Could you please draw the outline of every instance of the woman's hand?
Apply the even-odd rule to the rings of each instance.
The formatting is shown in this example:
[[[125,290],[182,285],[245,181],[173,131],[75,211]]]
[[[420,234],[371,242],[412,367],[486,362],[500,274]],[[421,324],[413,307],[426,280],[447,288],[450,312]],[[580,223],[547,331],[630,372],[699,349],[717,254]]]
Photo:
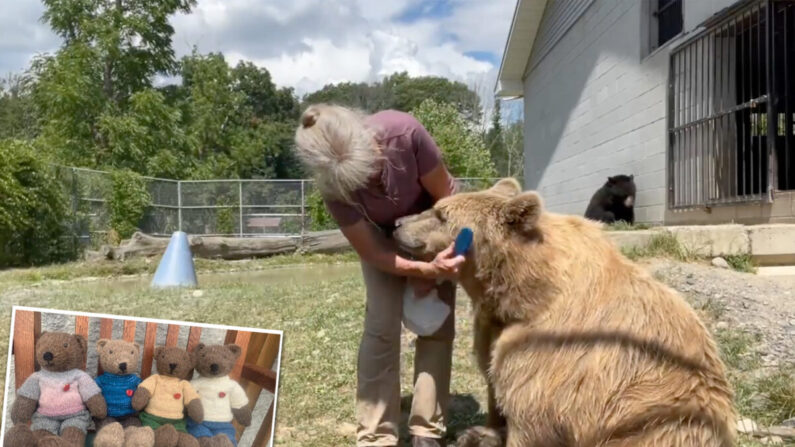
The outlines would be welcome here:
[[[430,263],[435,273],[435,277],[450,280],[456,280],[459,274],[460,268],[465,261],[465,257],[462,255],[454,255],[454,244],[453,242],[448,248],[437,254],[434,260]]]

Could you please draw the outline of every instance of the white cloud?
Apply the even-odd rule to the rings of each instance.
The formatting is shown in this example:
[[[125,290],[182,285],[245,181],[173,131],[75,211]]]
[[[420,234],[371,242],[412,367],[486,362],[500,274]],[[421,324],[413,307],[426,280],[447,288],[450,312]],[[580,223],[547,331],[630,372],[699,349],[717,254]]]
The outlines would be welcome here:
[[[174,47],[179,56],[189,53],[194,45],[201,52],[222,51],[232,63],[242,59],[250,60],[269,70],[278,85],[295,87],[298,93],[305,93],[329,83],[371,81],[397,71],[406,71],[413,75],[440,75],[473,84],[491,82],[496,66],[466,55],[470,51],[491,52],[499,60],[516,0],[450,0],[450,12],[439,17],[426,17],[408,24],[395,19],[409,8],[423,8],[424,0],[396,0],[379,2],[370,0],[199,0],[192,13],[176,15],[171,21],[175,28]],[[0,72],[23,70],[34,53],[54,50],[59,40],[38,20],[43,10],[42,4],[32,0],[0,0]],[[488,85],[483,94],[487,102],[493,85]]]

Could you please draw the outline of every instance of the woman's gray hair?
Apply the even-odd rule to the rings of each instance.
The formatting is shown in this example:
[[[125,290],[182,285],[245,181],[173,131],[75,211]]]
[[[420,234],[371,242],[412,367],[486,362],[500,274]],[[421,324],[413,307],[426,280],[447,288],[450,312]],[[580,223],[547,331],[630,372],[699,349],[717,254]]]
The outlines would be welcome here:
[[[319,190],[323,196],[348,203],[352,203],[352,193],[366,185],[369,179],[381,169],[379,164],[382,154],[375,137],[375,130],[367,126],[364,113],[341,106],[325,104],[316,104],[308,107],[301,117],[301,121],[295,135],[296,148],[300,159],[312,172]]]

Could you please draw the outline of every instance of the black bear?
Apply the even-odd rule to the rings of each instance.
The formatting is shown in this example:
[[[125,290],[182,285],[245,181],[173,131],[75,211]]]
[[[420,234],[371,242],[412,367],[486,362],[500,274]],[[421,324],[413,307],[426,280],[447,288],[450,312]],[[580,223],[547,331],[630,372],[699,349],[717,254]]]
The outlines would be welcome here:
[[[612,177],[608,177],[607,181],[592,197],[585,213],[586,218],[607,223],[611,223],[623,221],[629,224],[634,224],[634,202],[636,191],[636,186],[634,182],[634,175],[617,175]]]

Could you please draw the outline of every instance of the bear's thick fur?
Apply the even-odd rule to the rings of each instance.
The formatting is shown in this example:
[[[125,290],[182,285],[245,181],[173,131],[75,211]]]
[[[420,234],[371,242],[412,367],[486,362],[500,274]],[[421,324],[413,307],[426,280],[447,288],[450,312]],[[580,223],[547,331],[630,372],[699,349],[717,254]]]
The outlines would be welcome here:
[[[108,407],[108,417],[96,423],[98,433],[94,441],[94,447],[152,447],[154,443],[154,431],[149,427],[141,427],[141,423],[137,413],[131,406],[132,396],[141,380],[137,374],[140,357],[140,348],[138,344],[120,340],[100,339],[97,343],[97,350],[99,361],[104,373],[96,379],[97,383],[103,391]]]
[[[634,182],[634,175],[617,175],[608,178],[605,184],[595,192],[590,201],[585,213],[585,217],[594,220],[610,224],[616,222],[623,221],[629,224],[634,224],[634,203],[636,192],[636,186]]]
[[[158,374],[151,375],[139,385],[132,398],[132,405],[139,413],[143,423],[146,416],[148,421],[154,418],[163,418],[170,421],[165,423],[156,420],[143,425],[154,425],[155,447],[199,447],[198,441],[184,430],[184,412],[193,420],[203,422],[203,408],[198,395],[186,379],[193,371],[195,364],[195,356],[182,349],[174,347],[156,347],[154,354],[155,363]],[[180,432],[175,427],[175,423],[181,423]],[[162,415],[163,410],[168,410],[169,415]]]
[[[85,441],[86,431],[90,423],[90,417],[105,418],[107,409],[105,401],[99,388],[86,372],[82,370],[86,357],[87,349],[86,340],[82,336],[60,332],[43,332],[35,344],[35,359],[42,369],[29,377],[17,391],[16,398],[11,410],[11,420],[16,425],[5,435],[4,445],[10,447],[57,447],[82,446]],[[32,426],[26,425],[32,421]]]
[[[402,248],[421,258],[430,258],[451,244],[459,228],[467,226],[474,230],[474,242],[461,271],[460,282],[472,300],[476,316],[476,349],[481,366],[488,369],[492,428],[500,428],[496,405],[506,418],[508,447],[554,446],[650,446],[725,447],[733,445],[735,416],[731,392],[714,341],[691,307],[680,296],[621,255],[597,224],[579,217],[558,215],[543,211],[541,199],[535,192],[522,192],[517,181],[505,179],[486,191],[456,195],[440,200],[430,211],[399,220],[394,236]],[[459,439],[459,446],[500,445],[498,430],[479,428],[466,431]]]
[[[235,428],[232,424],[233,420],[244,426],[250,426],[252,413],[248,403],[248,399],[242,387],[229,376],[242,352],[240,346],[234,344],[220,345],[206,345],[200,342],[193,350],[196,360],[196,369],[200,377],[194,379],[191,383],[200,395],[204,408],[205,421],[211,423],[206,426],[189,421],[188,429],[199,441],[201,447],[233,447],[237,444],[234,436]]]

